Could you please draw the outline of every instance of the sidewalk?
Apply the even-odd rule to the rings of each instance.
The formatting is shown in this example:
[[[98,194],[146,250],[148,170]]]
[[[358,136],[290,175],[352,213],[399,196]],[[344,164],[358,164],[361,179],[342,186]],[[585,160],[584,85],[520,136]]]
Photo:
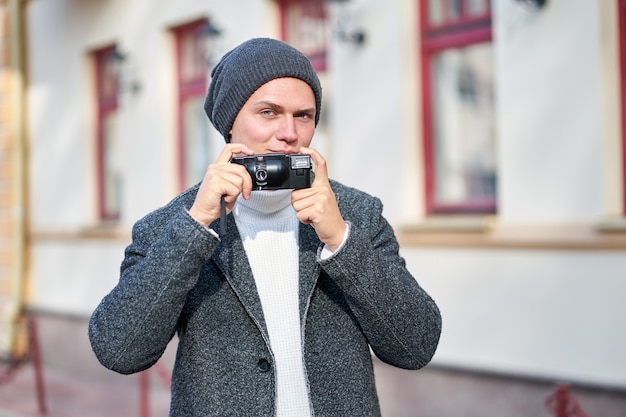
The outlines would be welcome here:
[[[161,375],[171,372],[176,352],[175,340],[168,346],[157,366],[150,369],[149,413],[141,413],[140,376],[136,374],[127,376],[117,374],[104,368],[96,359],[89,342],[86,319],[51,316],[38,316],[38,338],[40,343],[47,417],[168,417],[170,396],[168,384]],[[555,417],[546,409],[545,401],[554,391],[557,382],[443,368],[433,364],[417,372],[398,369],[385,364],[376,359],[374,365],[382,415],[390,417]],[[31,361],[19,367],[9,380],[0,383],[0,417],[41,417],[38,406],[35,372]],[[573,386],[571,392],[589,417],[626,417],[626,390]],[[7,363],[0,362],[0,380],[5,374]]]
[[[383,417],[554,417],[545,407],[545,401],[555,388],[552,383],[467,373],[429,367],[417,372],[400,370],[375,360],[376,379]],[[140,392],[139,375],[122,376],[106,370],[101,373],[79,374],[48,367],[44,370],[45,392],[47,411],[46,417],[168,417],[170,392],[156,372],[151,372],[149,399],[150,412],[142,415],[140,408]],[[41,417],[38,406],[34,372],[32,364],[28,363],[21,367],[10,380],[0,385],[0,417]],[[626,417],[626,392],[585,389],[579,387],[571,390],[589,417]]]
[[[138,375],[125,376],[112,373],[101,376],[72,375],[48,368],[44,370],[44,385],[46,414],[41,414],[39,410],[33,365],[28,363],[19,368],[11,378],[0,386],[0,417],[39,417],[43,415],[50,417],[149,417],[168,417],[170,389],[154,376],[150,380],[149,403],[150,413],[142,416],[140,412],[140,387]]]

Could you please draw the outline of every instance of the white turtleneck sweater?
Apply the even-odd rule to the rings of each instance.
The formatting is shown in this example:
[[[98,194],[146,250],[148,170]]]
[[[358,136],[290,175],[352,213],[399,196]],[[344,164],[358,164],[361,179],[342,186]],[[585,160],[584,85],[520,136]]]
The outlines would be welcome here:
[[[311,412],[303,358],[301,326],[299,316],[298,285],[299,281],[299,248],[298,235],[299,223],[291,203],[291,190],[279,190],[275,191],[254,191],[249,201],[239,197],[233,212],[253,274],[260,299],[274,357],[277,384],[276,417],[311,417]]]

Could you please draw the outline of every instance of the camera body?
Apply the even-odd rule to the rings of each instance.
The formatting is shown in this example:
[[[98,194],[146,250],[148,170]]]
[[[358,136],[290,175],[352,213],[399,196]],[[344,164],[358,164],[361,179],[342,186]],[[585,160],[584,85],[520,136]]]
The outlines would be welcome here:
[[[253,186],[253,190],[270,190],[310,188],[312,179],[312,165],[310,156],[305,154],[260,154],[251,156],[237,157],[233,157],[231,162],[245,166],[252,179]]]

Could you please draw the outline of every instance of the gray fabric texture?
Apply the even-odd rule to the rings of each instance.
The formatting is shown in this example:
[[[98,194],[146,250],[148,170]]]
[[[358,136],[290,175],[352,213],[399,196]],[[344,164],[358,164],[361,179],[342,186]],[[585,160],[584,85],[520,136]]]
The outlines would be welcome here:
[[[275,381],[271,348],[255,283],[232,214],[227,217],[228,233],[219,240],[187,214],[197,191],[197,185],[136,223],[133,229],[133,240],[126,250],[119,283],[100,303],[89,321],[89,335],[94,352],[103,365],[119,373],[130,374],[149,368],[160,358],[171,339],[178,333],[178,349],[172,380],[171,417],[245,416],[275,416]],[[435,353],[441,330],[441,317],[437,305],[406,269],[393,230],[382,216],[382,204],[378,199],[356,190],[331,181],[342,214],[352,227],[345,245],[330,258],[322,261],[318,256],[322,246],[312,226],[300,224],[300,312],[304,344],[304,360],[313,412],[316,417],[380,416],[370,349],[384,362],[406,369],[418,369],[426,365]]]

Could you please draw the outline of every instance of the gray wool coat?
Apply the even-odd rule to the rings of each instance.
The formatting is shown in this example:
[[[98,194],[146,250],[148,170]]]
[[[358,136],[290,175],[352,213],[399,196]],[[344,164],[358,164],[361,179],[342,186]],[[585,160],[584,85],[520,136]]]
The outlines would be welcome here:
[[[118,284],[101,302],[90,319],[89,334],[93,350],[104,366],[124,375],[148,369],[159,359],[176,332],[179,340],[172,380],[171,417],[212,416],[275,416],[276,384],[272,352],[259,298],[243,246],[232,215],[227,216],[227,233],[219,240],[188,215],[198,189],[197,185],[137,222],[133,228],[132,242],[126,249]],[[378,199],[352,188],[331,181],[342,215],[351,225],[349,236],[343,247],[330,258],[321,261],[319,254],[322,245],[311,225],[300,224],[300,277],[299,292],[305,369],[313,413],[317,417],[380,416],[371,356],[371,350],[382,361],[401,368],[418,369],[426,365],[435,353],[441,330],[441,317],[436,304],[406,269],[393,230],[382,216],[382,204]]]

